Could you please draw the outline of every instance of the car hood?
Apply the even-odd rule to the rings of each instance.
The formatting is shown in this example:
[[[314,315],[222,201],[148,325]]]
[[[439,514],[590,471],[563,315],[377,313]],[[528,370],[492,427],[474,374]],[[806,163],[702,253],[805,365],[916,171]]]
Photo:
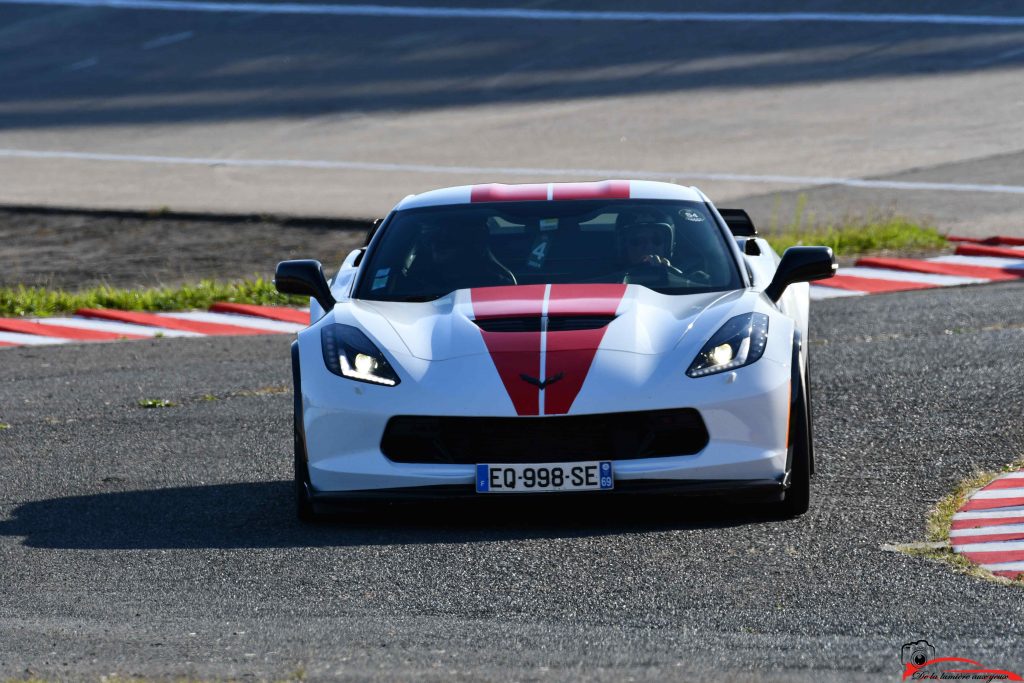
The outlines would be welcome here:
[[[713,311],[711,324],[725,318],[745,292],[741,290],[684,295],[664,295],[640,285],[593,284],[589,285],[531,285],[458,290],[435,301],[421,303],[354,301],[348,309],[360,325],[386,348],[425,360],[443,360],[476,354],[521,353],[535,347],[541,353],[608,350],[642,354],[663,354],[675,348],[688,333],[697,328],[702,339],[706,325],[695,323]]]

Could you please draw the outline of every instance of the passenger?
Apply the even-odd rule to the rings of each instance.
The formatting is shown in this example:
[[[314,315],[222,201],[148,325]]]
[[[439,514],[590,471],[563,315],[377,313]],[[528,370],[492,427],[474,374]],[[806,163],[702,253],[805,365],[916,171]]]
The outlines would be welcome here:
[[[516,279],[510,270],[498,261],[489,248],[489,233],[486,224],[466,223],[456,224],[446,223],[424,231],[421,245],[408,273],[408,277],[429,293],[453,291],[457,289],[503,285],[516,285]]]

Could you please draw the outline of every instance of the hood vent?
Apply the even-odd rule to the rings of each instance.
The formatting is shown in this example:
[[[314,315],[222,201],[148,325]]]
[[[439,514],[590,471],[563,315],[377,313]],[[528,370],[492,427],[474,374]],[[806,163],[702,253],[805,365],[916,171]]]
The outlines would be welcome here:
[[[542,317],[505,317],[501,318],[478,319],[473,321],[478,327],[488,332],[540,332],[542,328]],[[616,316],[560,316],[547,318],[547,332],[553,332],[600,329],[604,327],[614,320]]]

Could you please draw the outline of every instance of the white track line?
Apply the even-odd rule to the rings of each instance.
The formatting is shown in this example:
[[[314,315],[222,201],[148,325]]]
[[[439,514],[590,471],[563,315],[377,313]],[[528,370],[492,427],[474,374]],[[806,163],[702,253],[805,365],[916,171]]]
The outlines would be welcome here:
[[[98,58],[93,57],[77,61],[66,68],[70,71],[78,71],[96,66],[99,62]]]
[[[981,564],[980,566],[990,571],[1024,571],[1024,561],[1016,561],[1014,562],[993,563]]]
[[[809,290],[810,299],[813,300],[858,296],[862,296],[867,293],[860,291],[854,291],[812,284]]]
[[[988,279],[980,278],[919,273],[872,267],[855,266],[837,270],[837,274],[846,276],[895,281],[902,281],[932,284],[938,286],[949,286],[990,282]]]
[[[322,170],[346,170],[394,173],[398,172],[487,176],[534,176],[588,178],[629,178],[678,181],[711,181],[810,186],[841,186],[872,189],[891,189],[1024,195],[1024,186],[1009,185],[915,182],[861,179],[841,177],[739,174],[690,171],[660,172],[624,169],[558,168],[456,166],[365,162],[338,160],[278,159],[243,159],[122,154],[60,150],[9,149],[0,149],[0,157],[13,158],[44,159],[221,167],[269,168],[292,168]]]
[[[96,319],[75,317],[71,318],[36,318],[31,321],[46,325],[71,327],[82,329],[105,331],[120,334],[129,334],[152,337],[162,336],[169,337],[192,337],[205,336],[198,333],[154,327]]]
[[[53,337],[47,337],[25,334],[9,332],[0,332],[0,342],[5,342],[22,345],[48,345],[69,343],[70,340]]]
[[[998,26],[1024,26],[1024,17],[1011,16],[943,14],[798,12],[757,12],[735,13],[707,12],[671,12],[551,10],[515,8],[475,8],[329,4],[194,2],[186,0],[3,0],[2,4],[18,4],[179,11],[348,16],[433,18],[438,19],[464,18],[543,21],[660,22],[766,23],[797,22]]]
[[[184,312],[162,313],[160,315],[173,318],[206,322],[265,330],[283,333],[294,333],[304,329],[306,325],[236,314],[196,311]]]
[[[986,519],[1008,517],[1024,516],[1024,506],[1009,506],[995,510],[973,511],[961,511],[954,514],[953,519],[956,520],[981,519]]]
[[[1020,498],[1024,498],[1024,488],[1005,488],[1001,489],[981,490],[973,494],[970,498],[972,500],[986,500],[1010,498],[1013,499]]]
[[[991,535],[1008,534],[1024,533],[1024,523],[1020,524],[996,525],[987,527],[975,528],[955,529],[950,531],[950,535],[951,539],[957,537],[970,537]]]
[[[182,42],[190,39],[195,35],[193,31],[186,31],[178,33],[161,36],[147,42],[142,45],[142,50],[150,50]]]
[[[978,266],[997,268],[1019,268],[1024,269],[1024,258],[1020,259],[986,256],[947,255],[925,259],[930,262]]]
[[[980,543],[969,543],[961,545],[953,544],[953,549],[958,552],[964,553],[983,552],[1001,552],[1024,551],[1024,541],[1013,540],[1015,541],[995,541]]]

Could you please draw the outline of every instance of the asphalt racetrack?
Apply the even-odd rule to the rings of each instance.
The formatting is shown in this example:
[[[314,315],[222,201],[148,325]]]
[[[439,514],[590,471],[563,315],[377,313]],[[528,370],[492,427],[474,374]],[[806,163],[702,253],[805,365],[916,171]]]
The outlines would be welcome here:
[[[811,512],[791,522],[766,520],[753,508],[659,501],[562,498],[353,509],[317,528],[296,523],[291,500],[291,385],[287,337],[178,339],[4,350],[0,355],[0,454],[0,678],[95,679],[105,675],[218,679],[518,679],[899,680],[901,645],[926,638],[938,653],[1024,674],[1024,592],[882,547],[924,540],[926,511],[964,477],[1024,458],[1024,282],[817,301],[810,316],[817,461]],[[721,205],[747,207],[761,225],[790,221],[802,199],[817,216],[903,212],[962,235],[1024,235],[1024,25],[935,22],[612,21],[282,14],[253,9],[203,13],[0,2],[0,205],[367,218],[380,216],[405,194],[457,183],[584,180],[620,174],[698,184]],[[178,281],[217,272],[215,256],[224,255],[223,278],[245,277],[262,257],[275,223],[207,230],[210,248],[193,260],[185,250],[163,270],[104,267],[106,234],[70,220],[36,229],[60,248],[36,251],[0,244],[5,281],[66,283]],[[906,12],[1021,17],[1012,1],[877,3],[869,0],[721,1],[716,12]],[[292,231],[280,257],[320,256],[333,269],[344,244],[303,241]],[[124,248],[161,264],[176,242],[134,241],[131,222],[120,224]],[[640,0],[629,10],[674,12],[708,10],[707,2]],[[619,2],[529,2],[530,10],[622,10]],[[170,400],[171,407],[143,409],[145,399]]]
[[[752,509],[693,506],[679,501],[590,503],[552,497],[549,504],[425,506],[354,510],[324,526],[309,528],[294,522],[290,494],[290,378],[285,337],[177,340],[5,351],[0,369],[0,394],[10,426],[0,436],[0,674],[78,677],[112,673],[272,679],[297,675],[377,679],[599,679],[830,680],[897,679],[901,644],[925,638],[944,655],[968,657],[998,668],[1024,668],[1024,593],[957,573],[947,566],[881,549],[884,544],[922,541],[927,508],[976,467],[994,468],[1024,454],[1021,394],[1024,285],[1012,283],[816,302],[812,315],[812,365],[819,474],[814,481],[812,510],[795,521],[765,521]],[[143,410],[136,402],[152,397],[174,401],[175,407]]]

